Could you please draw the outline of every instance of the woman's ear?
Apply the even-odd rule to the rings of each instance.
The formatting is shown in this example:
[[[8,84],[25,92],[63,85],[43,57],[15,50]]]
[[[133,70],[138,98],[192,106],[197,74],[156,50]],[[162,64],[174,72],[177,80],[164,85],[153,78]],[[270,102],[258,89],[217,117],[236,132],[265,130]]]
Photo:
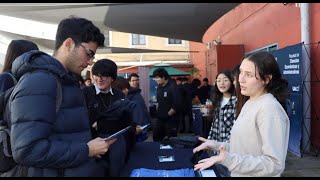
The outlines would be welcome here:
[[[265,79],[266,79],[264,83],[265,84],[267,85],[272,79],[272,75],[267,75]]]

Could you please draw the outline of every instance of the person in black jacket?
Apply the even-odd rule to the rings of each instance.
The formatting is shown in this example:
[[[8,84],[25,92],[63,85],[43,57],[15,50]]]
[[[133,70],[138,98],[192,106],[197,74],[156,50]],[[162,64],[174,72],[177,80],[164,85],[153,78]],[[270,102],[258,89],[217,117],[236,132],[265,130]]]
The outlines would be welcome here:
[[[126,119],[122,117],[123,113],[122,114],[123,110],[120,111],[119,107],[123,107],[124,104],[118,101],[125,98],[124,93],[120,90],[111,86],[112,82],[116,81],[117,75],[117,66],[112,60],[106,59],[101,59],[94,64],[92,68],[92,72],[94,83],[93,85],[83,88],[83,92],[85,97],[89,114],[91,130],[93,136],[106,137],[130,125]],[[123,167],[125,163],[126,149],[126,144],[125,139],[122,134],[121,136],[117,137],[117,141],[110,148],[108,152],[103,157],[106,163],[107,176],[120,176],[120,172]],[[115,102],[120,103],[121,106],[116,106],[119,108],[115,108]]]
[[[132,73],[128,78],[129,84],[130,86],[128,90],[129,90],[127,94],[127,98],[131,100],[136,102],[141,109],[142,113],[141,121],[141,125],[145,125],[151,123],[151,119],[150,114],[147,107],[144,99],[142,95],[141,94],[141,90],[139,87],[139,78],[138,74],[134,73]]]
[[[208,79],[209,78],[204,78],[203,80],[203,84],[199,89],[199,98],[201,102],[201,104],[205,104],[207,99],[211,100],[211,97],[213,97],[213,93],[212,93],[214,88],[213,86],[209,84]]]
[[[187,82],[190,80],[186,77],[183,77],[182,80],[182,88],[184,89],[185,93],[185,104],[183,104],[183,110],[185,117],[185,132],[188,133],[192,133],[193,131],[193,124],[192,107],[192,101],[194,97],[193,96],[193,89],[191,83]]]
[[[129,82],[126,78],[119,76],[118,76],[116,80],[112,83],[112,86],[121,90],[126,96],[126,100],[127,104],[134,104],[135,106],[131,108],[126,108],[122,113],[122,117],[129,122],[127,124],[131,124],[131,128],[124,134],[126,141],[127,148],[126,161],[127,162],[130,156],[130,153],[135,146],[137,138],[136,136],[141,134],[142,130],[140,125],[145,125],[143,119],[144,121],[146,115],[142,105],[141,103],[128,94],[130,92],[129,88],[130,88]],[[142,99],[143,103],[144,101],[140,93],[136,96],[140,95]]]
[[[139,75],[135,73],[131,73],[133,74],[130,74],[128,78],[130,87],[131,90],[131,88],[135,89],[138,89],[139,87]]]
[[[162,141],[166,137],[177,136],[178,118],[179,111],[181,111],[181,97],[178,91],[175,81],[171,79],[167,71],[163,68],[157,68],[153,73],[153,77],[155,81],[156,81],[158,85],[157,90],[157,117],[156,124],[153,130],[153,141]]]
[[[181,77],[177,77],[176,80],[176,82],[179,94],[181,95],[181,103],[183,107],[179,114],[178,113],[179,118],[178,127],[178,132],[181,133],[185,132],[185,131],[188,127],[187,123],[185,121],[185,114],[186,116],[187,112],[185,112],[185,106],[187,103],[187,91],[184,87],[182,83],[183,78]]]

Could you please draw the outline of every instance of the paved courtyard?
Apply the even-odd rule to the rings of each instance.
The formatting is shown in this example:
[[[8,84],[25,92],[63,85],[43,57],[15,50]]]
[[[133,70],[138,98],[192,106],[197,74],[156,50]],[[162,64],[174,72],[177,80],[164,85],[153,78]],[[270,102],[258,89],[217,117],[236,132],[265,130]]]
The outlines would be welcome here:
[[[307,154],[303,154],[302,158],[296,156],[289,152],[288,151],[286,162],[286,167],[284,172],[282,176],[285,177],[320,177],[320,154],[316,155],[318,156]]]

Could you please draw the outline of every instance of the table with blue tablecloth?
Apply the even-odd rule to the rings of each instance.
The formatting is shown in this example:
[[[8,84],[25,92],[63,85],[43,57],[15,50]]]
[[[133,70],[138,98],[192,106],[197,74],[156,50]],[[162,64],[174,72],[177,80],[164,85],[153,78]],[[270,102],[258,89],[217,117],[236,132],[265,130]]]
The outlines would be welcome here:
[[[173,147],[173,149],[160,149],[160,142],[138,142],[133,149],[130,155],[130,157],[126,165],[122,171],[121,176],[125,177],[129,177],[133,170],[137,169],[142,168],[157,170],[171,170],[184,169],[188,168],[193,169],[194,166],[191,160],[193,155],[192,148]],[[159,162],[158,156],[174,156],[175,160],[174,162]],[[217,174],[216,172],[217,176],[220,176]]]

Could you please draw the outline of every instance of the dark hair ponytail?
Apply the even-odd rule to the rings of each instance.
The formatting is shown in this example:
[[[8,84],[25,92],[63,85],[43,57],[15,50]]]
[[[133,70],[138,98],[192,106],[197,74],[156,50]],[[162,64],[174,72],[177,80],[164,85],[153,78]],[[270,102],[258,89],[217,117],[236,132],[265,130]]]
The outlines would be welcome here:
[[[272,85],[268,91],[269,93],[273,94],[275,98],[276,98],[286,111],[287,111],[286,102],[289,95],[288,88],[288,81],[284,79],[279,79],[277,80],[271,81]]]

